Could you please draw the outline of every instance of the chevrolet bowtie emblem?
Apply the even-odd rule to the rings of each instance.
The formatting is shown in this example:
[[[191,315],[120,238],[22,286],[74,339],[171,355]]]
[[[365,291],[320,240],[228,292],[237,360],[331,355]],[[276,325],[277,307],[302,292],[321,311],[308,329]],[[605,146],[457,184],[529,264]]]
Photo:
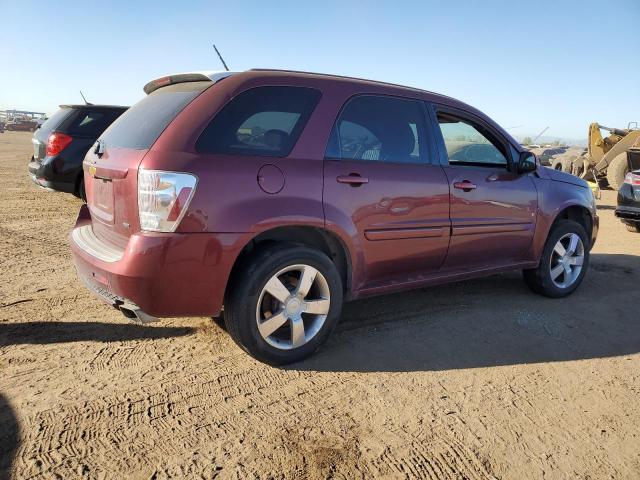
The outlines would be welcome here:
[[[96,167],[92,165],[89,168],[89,172],[92,177],[95,176],[96,171]]]

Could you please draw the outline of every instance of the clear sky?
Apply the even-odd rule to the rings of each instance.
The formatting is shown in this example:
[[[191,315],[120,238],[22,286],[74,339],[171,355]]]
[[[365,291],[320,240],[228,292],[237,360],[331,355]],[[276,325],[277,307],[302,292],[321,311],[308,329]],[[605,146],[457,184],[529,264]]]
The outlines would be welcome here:
[[[450,95],[474,105],[508,128],[515,135],[535,134],[549,125],[548,135],[575,139],[586,138],[588,122],[597,121],[608,126],[625,127],[629,121],[640,121],[640,0],[597,1],[462,1],[452,0],[407,2],[341,1],[182,1],[52,1],[0,0],[0,15],[3,37],[0,43],[0,109],[13,108],[53,113],[58,104],[80,102],[79,89],[94,103],[131,104],[143,96],[142,85],[154,78],[174,72],[222,69],[211,45],[215,41],[232,70],[266,67],[314,71],[369,78],[414,86]]]

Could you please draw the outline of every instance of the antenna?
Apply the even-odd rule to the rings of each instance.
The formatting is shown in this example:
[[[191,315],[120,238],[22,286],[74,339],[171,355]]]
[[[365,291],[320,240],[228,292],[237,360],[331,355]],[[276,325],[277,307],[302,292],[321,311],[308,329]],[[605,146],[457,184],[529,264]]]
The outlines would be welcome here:
[[[218,56],[226,71],[229,71],[229,69],[223,58],[217,48],[215,44],[213,44],[213,47]]]
[[[80,94],[84,101],[86,105],[94,105],[91,103],[87,102],[87,101],[84,95],[80,89]]]
[[[548,126],[542,130],[532,141],[532,143],[536,143],[534,142],[543,135],[550,127]]]

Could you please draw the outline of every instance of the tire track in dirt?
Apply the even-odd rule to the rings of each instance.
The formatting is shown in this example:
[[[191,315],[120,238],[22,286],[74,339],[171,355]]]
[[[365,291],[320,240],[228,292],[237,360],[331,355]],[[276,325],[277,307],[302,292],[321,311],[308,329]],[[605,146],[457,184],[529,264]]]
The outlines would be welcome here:
[[[195,475],[216,474],[232,469],[242,478],[256,473],[256,457],[247,456],[246,451],[255,451],[261,462],[266,462],[285,478],[370,478],[382,476],[411,478],[484,480],[493,478],[470,448],[447,433],[426,435],[403,429],[386,432],[385,443],[396,445],[385,449],[381,455],[373,457],[362,448],[361,437],[370,435],[349,412],[338,412],[322,405],[334,405],[343,392],[349,375],[336,375],[320,380],[307,373],[275,370],[259,366],[255,368],[238,368],[232,356],[230,364],[199,370],[183,377],[149,384],[118,397],[109,396],[86,402],[80,406],[63,406],[40,413],[28,422],[32,425],[18,456],[21,470],[33,478],[43,478],[51,475],[74,476],[91,462],[92,473],[98,475],[112,471],[126,471],[141,467],[159,479],[184,474]],[[179,452],[189,452],[214,461],[201,463],[174,462]],[[145,438],[145,446],[136,445],[139,438]],[[96,356],[102,358],[108,354],[102,351]]]
[[[474,452],[463,443],[442,427],[431,428],[428,436],[422,431],[414,433],[405,429],[395,430],[388,432],[390,443],[403,447],[386,447],[381,455],[373,461],[379,472],[388,475],[393,478],[400,476],[406,478],[421,478],[433,480],[456,480],[462,478],[470,480],[495,480],[494,476],[488,471]]]
[[[296,419],[312,417],[318,404],[327,392],[338,385],[338,380],[320,385],[309,375],[302,379],[300,373],[294,377],[295,388],[278,398],[273,398],[273,392],[261,393],[267,384],[280,388],[291,390],[292,378],[275,370],[258,369],[239,371],[233,367],[223,367],[218,371],[205,371],[168,382],[161,382],[127,393],[124,398],[106,397],[87,402],[80,407],[61,407],[40,413],[28,421],[31,426],[18,456],[19,468],[30,478],[40,478],[52,475],[72,476],[91,460],[93,472],[126,471],[138,465],[145,465],[152,469],[162,464],[162,459],[176,457],[176,452],[198,449],[244,435],[248,432],[261,435],[260,425],[269,425],[272,431],[274,421],[285,431],[296,426]],[[144,435],[147,446],[139,448],[134,440]],[[307,391],[315,392],[312,396],[295,395]],[[217,420],[212,422],[209,414],[213,411]],[[149,455],[149,441],[153,446]]]

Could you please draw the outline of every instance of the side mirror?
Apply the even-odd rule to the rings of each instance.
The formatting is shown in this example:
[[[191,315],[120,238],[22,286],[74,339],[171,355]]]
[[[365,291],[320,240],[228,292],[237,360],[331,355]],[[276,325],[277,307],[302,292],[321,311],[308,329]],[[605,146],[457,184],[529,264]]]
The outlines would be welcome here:
[[[537,160],[535,155],[532,152],[526,151],[520,154],[517,166],[517,174],[524,174],[532,172],[537,169]]]

